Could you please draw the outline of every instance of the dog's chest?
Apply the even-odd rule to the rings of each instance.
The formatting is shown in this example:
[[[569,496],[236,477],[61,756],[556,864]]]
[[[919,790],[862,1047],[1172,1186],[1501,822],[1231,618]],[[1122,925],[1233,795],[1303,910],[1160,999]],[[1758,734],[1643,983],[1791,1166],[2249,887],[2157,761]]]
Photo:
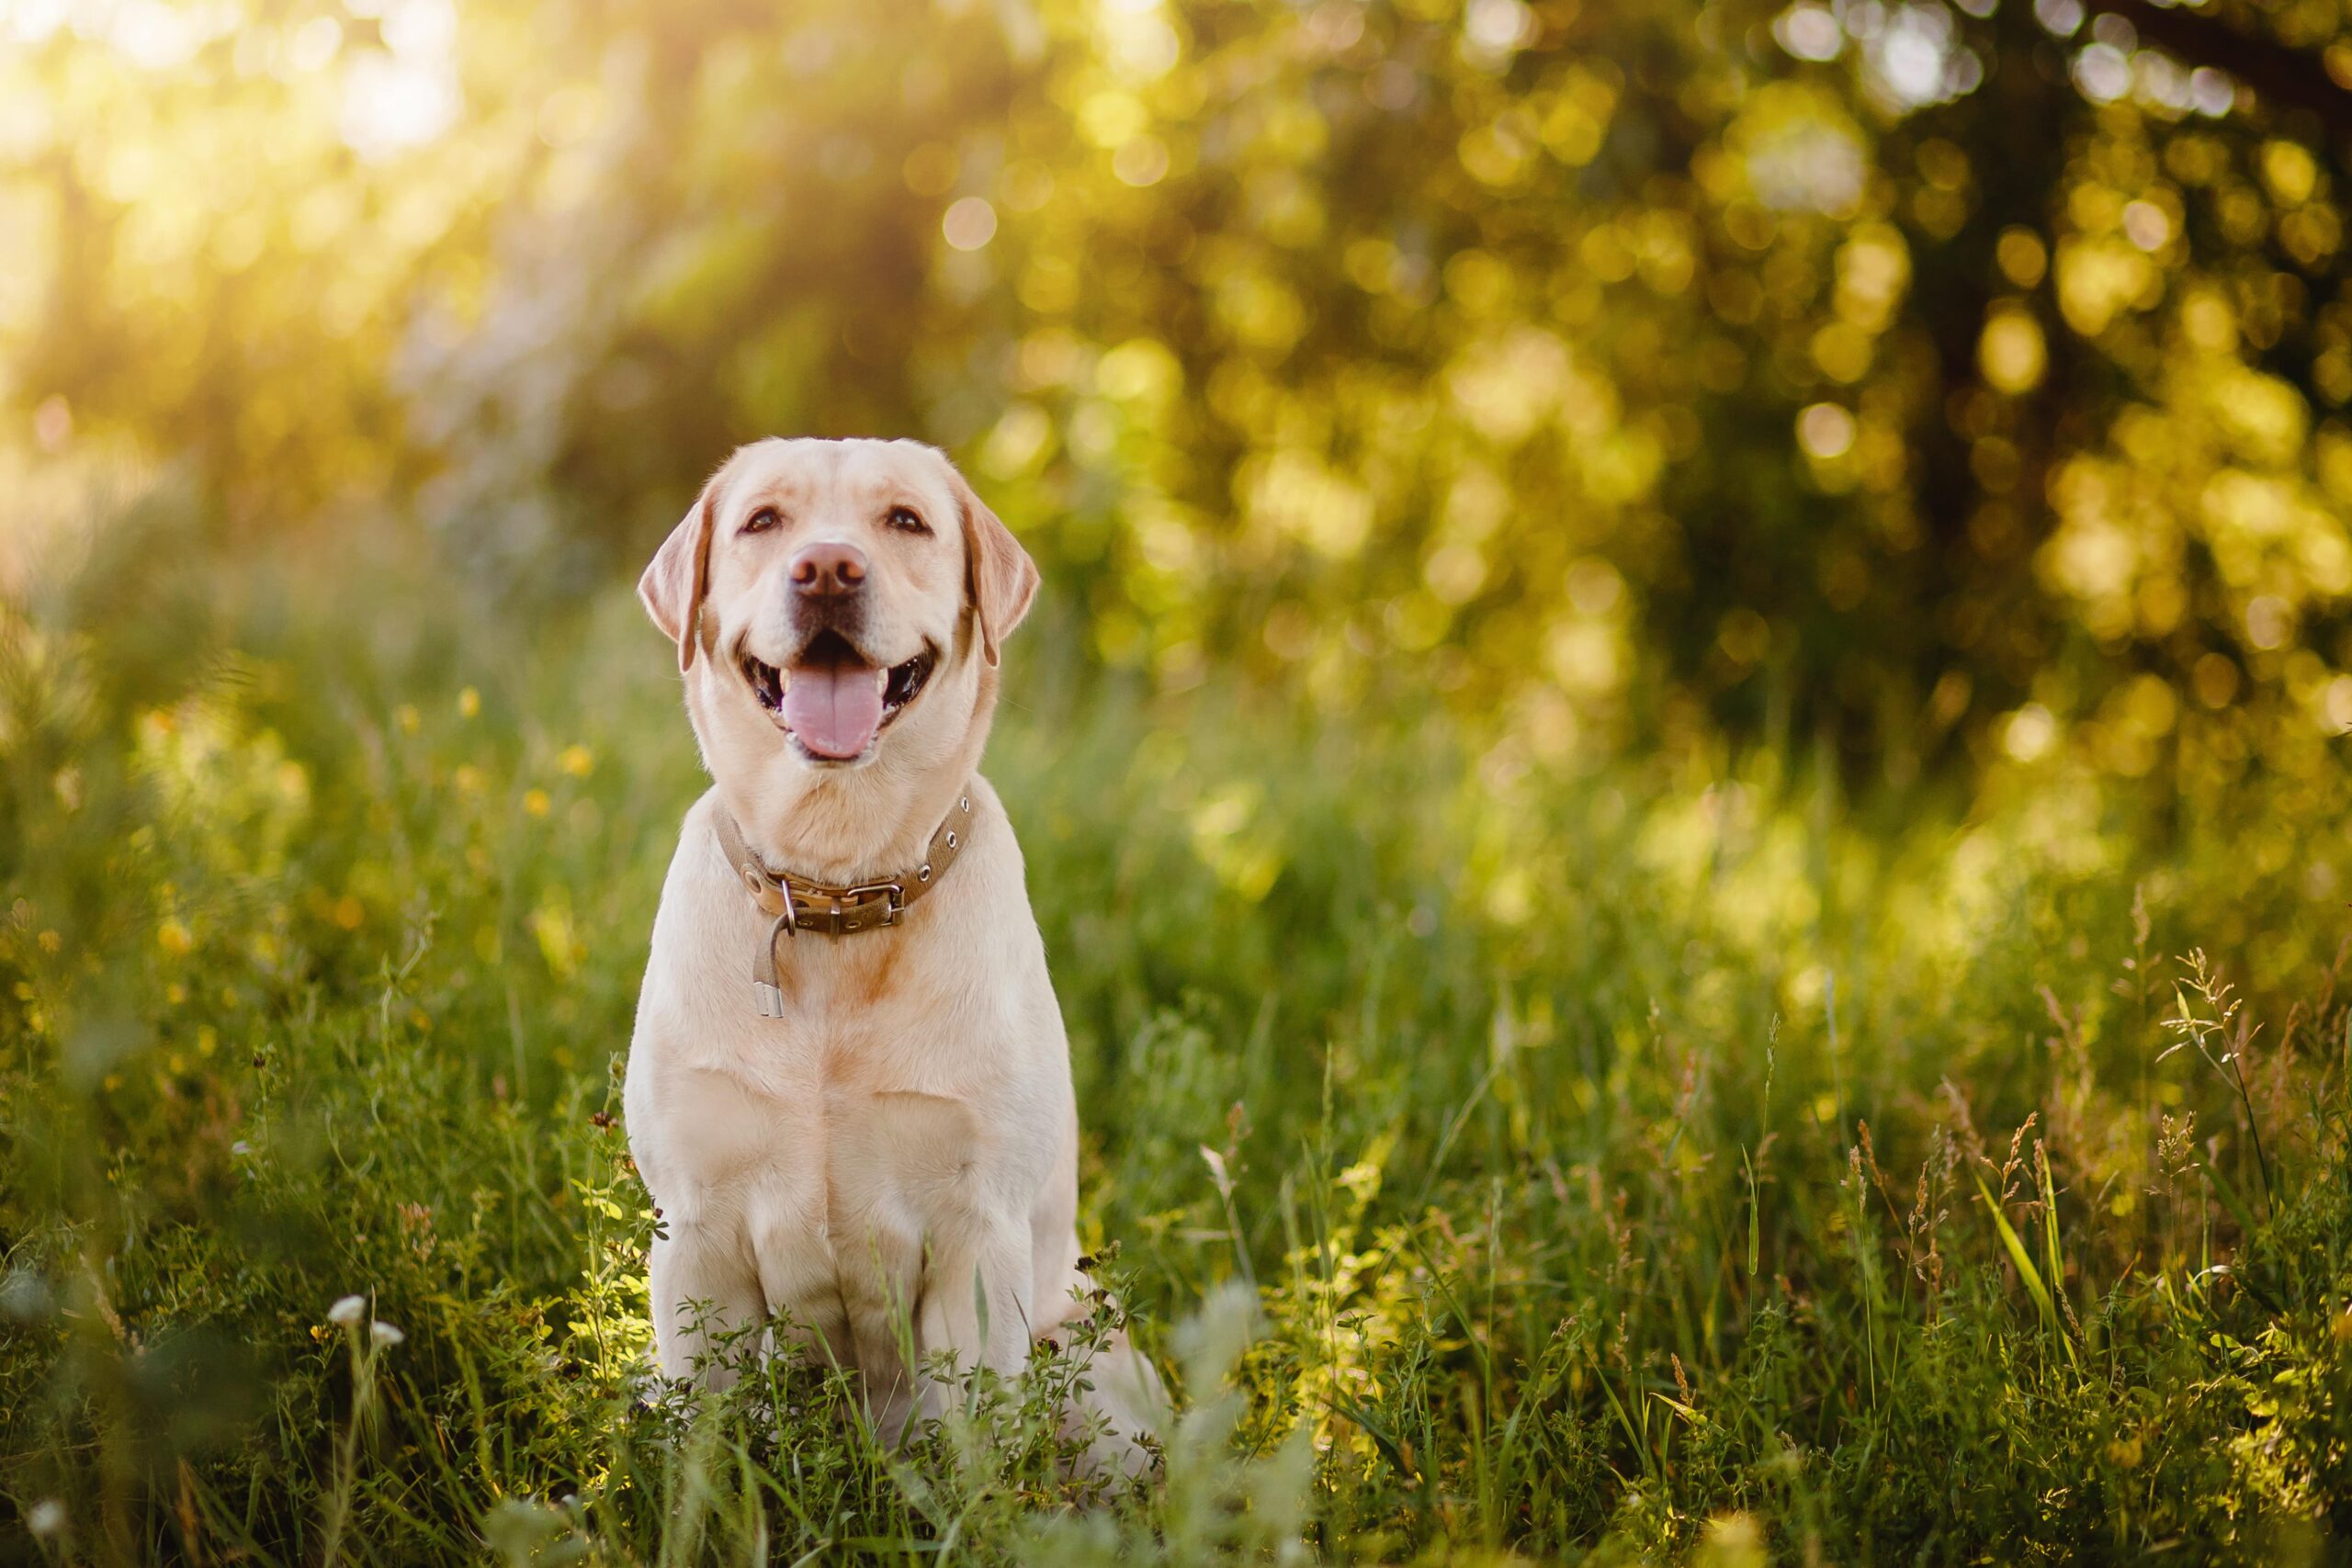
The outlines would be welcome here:
[[[687,1091],[668,1122],[679,1135],[680,1175],[706,1189],[757,1185],[820,1188],[831,1207],[854,1199],[861,1207],[884,1202],[901,1190],[910,1200],[932,1199],[976,1157],[979,1120],[971,1103],[977,1089],[938,1070],[937,1057],[904,1049],[904,1030],[882,1009],[832,1010],[809,1007],[783,1021],[747,1021],[734,1049],[677,1073]]]
[[[661,1066],[653,1089],[666,1148],[656,1195],[684,1224],[729,1233],[756,1263],[769,1307],[824,1329],[849,1311],[881,1276],[903,1276],[918,1266],[922,1250],[968,1230],[979,1216],[991,1171],[986,1136],[988,1082],[953,1070],[973,1055],[941,1049],[937,1009],[910,1010],[905,995],[877,995],[869,973],[845,964],[833,974],[786,971],[786,1018],[741,1020],[707,1050]]]

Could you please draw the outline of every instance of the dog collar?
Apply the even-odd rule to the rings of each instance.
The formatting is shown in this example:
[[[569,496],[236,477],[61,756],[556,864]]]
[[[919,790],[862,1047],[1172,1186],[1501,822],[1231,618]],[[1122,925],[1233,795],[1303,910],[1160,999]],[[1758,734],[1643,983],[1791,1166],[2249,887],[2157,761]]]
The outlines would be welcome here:
[[[739,825],[723,805],[714,803],[713,821],[717,839],[730,866],[763,913],[775,917],[766,939],[757,949],[752,965],[756,1011],[764,1019],[785,1017],[775,959],[777,939],[806,931],[836,937],[897,924],[905,909],[938,884],[966,845],[970,827],[971,795],[967,785],[926,844],[921,861],[912,870],[890,877],[850,886],[831,886],[788,873],[773,873],[745,840]]]

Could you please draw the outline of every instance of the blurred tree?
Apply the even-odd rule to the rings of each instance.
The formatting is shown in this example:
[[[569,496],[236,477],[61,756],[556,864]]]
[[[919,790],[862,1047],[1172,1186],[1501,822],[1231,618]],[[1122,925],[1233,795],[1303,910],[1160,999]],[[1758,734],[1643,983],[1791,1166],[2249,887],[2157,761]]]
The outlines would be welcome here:
[[[2313,747],[2350,725],[2352,311],[2336,197],[2352,53],[2337,0],[2158,7],[2148,0],[1861,0],[1220,5],[1158,0],[795,7],[786,17],[706,0],[659,8],[390,0],[185,11],[131,3],[8,13],[0,78],[11,259],[0,273],[0,389],[43,446],[108,434],[198,465],[232,527],[266,536],[355,498],[407,497],[492,583],[565,582],[651,540],[727,445],[770,430],[924,432],[967,457],[1084,607],[1096,652],[1181,686],[1233,663],[1350,703],[1390,670],[1505,719],[1512,753],[1551,764],[1638,734],[1816,734],[1900,782],[1973,744],[2029,761],[2071,737],[2103,768],[2139,773],[2183,752],[2183,715],[2203,712],[2195,765],[2245,766],[2256,721]]]

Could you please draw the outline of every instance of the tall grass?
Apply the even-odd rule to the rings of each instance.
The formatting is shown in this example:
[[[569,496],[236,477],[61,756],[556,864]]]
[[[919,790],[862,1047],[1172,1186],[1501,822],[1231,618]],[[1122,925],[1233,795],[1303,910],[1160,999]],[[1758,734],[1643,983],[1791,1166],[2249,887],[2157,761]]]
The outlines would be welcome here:
[[[27,1562],[1332,1562],[1684,1557],[1716,1562],[2333,1556],[2352,1527],[2352,1189],[2345,1078],[2352,1017],[2336,994],[2345,789],[2329,769],[2245,767],[2215,788],[2130,787],[2052,764],[1996,777],[1981,795],[1849,800],[1809,761],[1701,744],[1562,768],[1430,717],[1406,669],[1352,713],[1223,684],[1157,698],[1075,666],[1051,614],[1021,635],[989,770],[1015,816],[1070,1033],[1086,1131],[1084,1226],[1185,1405],[1157,1484],[1088,1496],[1060,1475],[1042,1364],[1023,1391],[979,1387],[904,1452],[872,1439],[839,1372],[777,1361],[708,1401],[648,1378],[643,1257],[651,1220],[617,1124],[619,1068],[662,868],[699,780],[668,662],[623,590],[512,625],[395,546],[227,570],[164,507],[101,530],[81,565],[36,577],[0,622],[0,1555]]]

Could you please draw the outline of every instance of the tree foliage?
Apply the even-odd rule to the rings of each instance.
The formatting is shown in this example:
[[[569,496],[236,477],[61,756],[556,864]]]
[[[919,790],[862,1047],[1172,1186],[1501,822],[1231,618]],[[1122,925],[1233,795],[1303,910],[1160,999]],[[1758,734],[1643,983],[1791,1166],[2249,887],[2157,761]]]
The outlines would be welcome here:
[[[26,239],[0,277],[0,388],[38,440],[192,463],[231,528],[262,537],[411,508],[498,586],[575,581],[639,550],[729,444],[775,430],[924,434],[972,462],[1085,619],[1095,653],[1180,687],[1232,662],[1348,705],[1391,678],[1494,715],[1530,760],[1559,762],[1633,735],[1818,733],[1899,783],[1959,752],[2030,757],[2067,743],[2109,773],[2301,746],[2350,725],[2352,315],[2337,200],[2352,56],[2339,4],[1913,0],[1229,4],[1127,0],[749,7],[361,0],[335,6],[17,7],[1,60],[8,226]]]

